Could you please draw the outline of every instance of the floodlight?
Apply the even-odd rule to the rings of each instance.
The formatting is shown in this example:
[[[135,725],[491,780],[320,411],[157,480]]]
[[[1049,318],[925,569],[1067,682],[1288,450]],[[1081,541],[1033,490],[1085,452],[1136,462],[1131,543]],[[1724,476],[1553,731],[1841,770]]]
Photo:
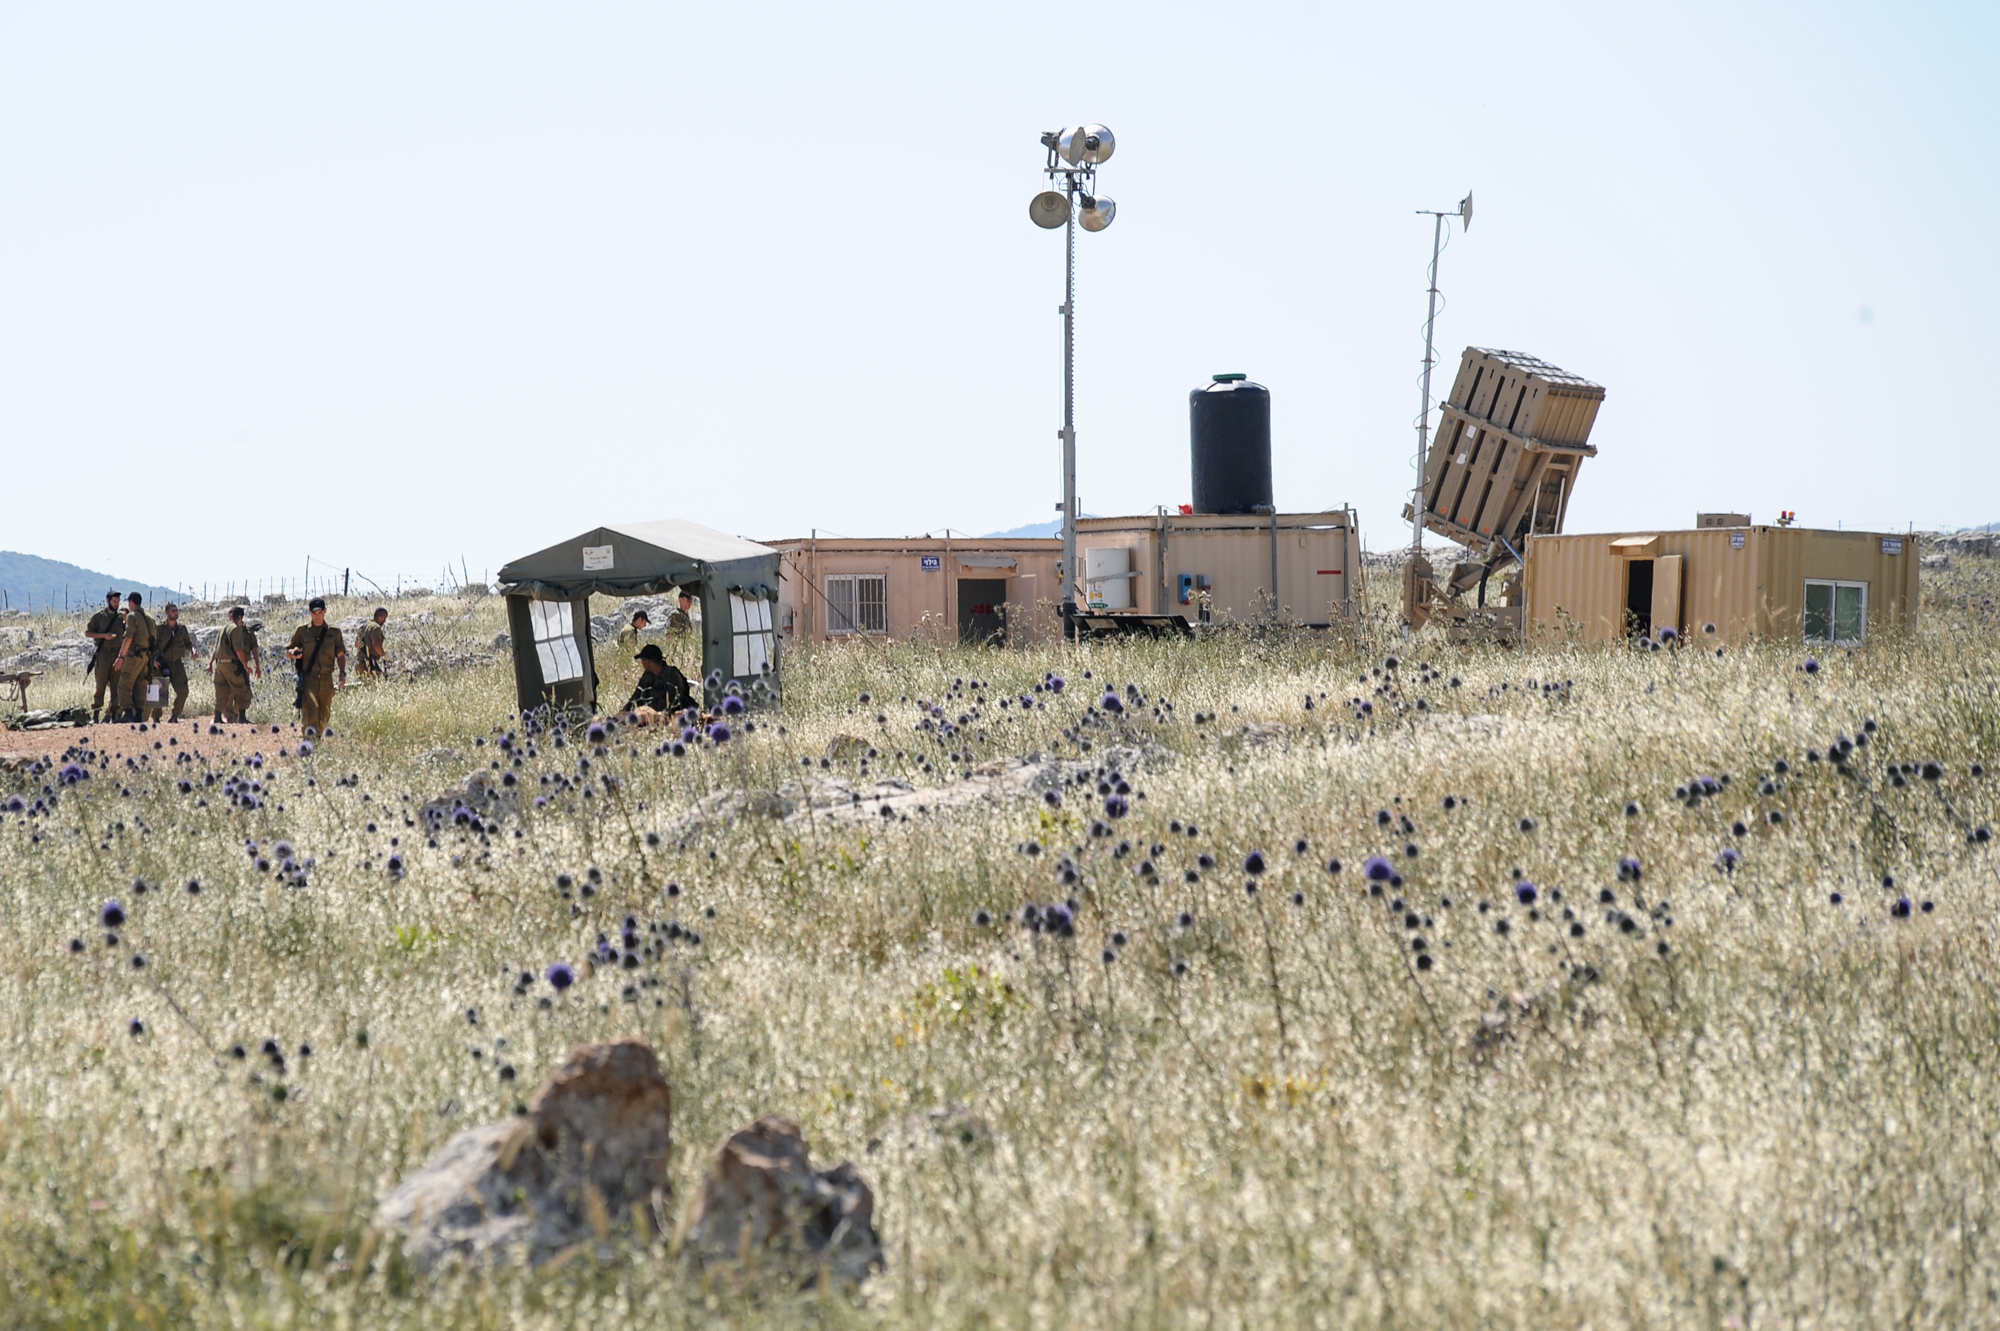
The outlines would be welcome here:
[[[1472,219],[1473,211],[1473,195],[1470,191],[1460,203],[1458,208],[1462,221],[1462,228],[1468,231]]]
[[[1084,195],[1080,197],[1082,206],[1079,221],[1085,230],[1093,232],[1103,231],[1115,219],[1116,203],[1108,197]]]
[[[1030,206],[1030,218],[1037,225],[1046,229],[1056,229],[1064,226],[1070,220],[1071,208],[1068,200],[1063,193],[1052,191],[1043,191],[1032,198]]]
[[[1115,151],[1115,137],[1107,127],[1097,124],[1090,124],[1083,127],[1084,138],[1083,143],[1085,160],[1092,165],[1100,165],[1109,160]]]
[[[1082,165],[1084,161],[1086,128],[1080,125],[1065,128],[1059,135],[1057,151],[1062,158],[1072,165]]]

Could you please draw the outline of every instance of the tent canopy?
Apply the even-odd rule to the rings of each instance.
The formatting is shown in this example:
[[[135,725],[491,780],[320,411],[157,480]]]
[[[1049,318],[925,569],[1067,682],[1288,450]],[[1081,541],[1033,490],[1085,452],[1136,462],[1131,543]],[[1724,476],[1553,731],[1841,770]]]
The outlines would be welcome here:
[[[680,519],[658,519],[605,525],[508,563],[498,573],[502,592],[546,599],[567,599],[592,593],[624,597],[660,593],[672,587],[699,585],[707,574],[722,582],[775,596],[777,557],[775,549]]]
[[[589,596],[625,597],[656,594],[678,587],[701,603],[702,690],[711,703],[732,685],[774,697],[778,666],[772,607],[778,598],[779,551],[678,518],[604,525],[504,565],[499,574],[500,589],[508,598],[519,700],[524,711],[547,705],[566,710],[597,707],[598,683],[589,629]]]

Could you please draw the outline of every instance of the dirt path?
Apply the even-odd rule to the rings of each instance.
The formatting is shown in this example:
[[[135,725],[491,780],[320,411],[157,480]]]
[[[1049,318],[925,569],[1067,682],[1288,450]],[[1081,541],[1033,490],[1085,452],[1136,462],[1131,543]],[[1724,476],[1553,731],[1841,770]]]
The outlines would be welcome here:
[[[73,745],[82,744],[114,758],[135,757],[143,753],[186,751],[210,760],[261,751],[267,754],[298,744],[298,726],[240,725],[221,727],[222,734],[212,734],[209,718],[185,719],[179,722],[148,725],[108,724],[29,731],[0,731],[0,771],[14,770],[40,758],[60,755]]]

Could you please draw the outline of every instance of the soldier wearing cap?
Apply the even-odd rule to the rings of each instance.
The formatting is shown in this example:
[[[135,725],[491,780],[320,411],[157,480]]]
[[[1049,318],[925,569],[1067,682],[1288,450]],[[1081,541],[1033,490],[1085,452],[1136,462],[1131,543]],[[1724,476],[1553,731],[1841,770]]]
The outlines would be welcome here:
[[[120,613],[120,594],[113,589],[106,593],[106,606],[92,616],[86,627],[85,636],[97,644],[92,663],[95,686],[92,708],[92,721],[98,720],[108,695],[115,701],[115,661],[119,641],[123,635],[123,620]]]
[[[357,676],[363,675],[380,678],[383,673],[382,663],[386,656],[386,647],[384,625],[388,617],[387,609],[379,606],[373,613],[371,621],[360,630],[357,636]]]
[[[639,638],[650,628],[650,618],[646,611],[640,610],[634,613],[628,626],[620,630],[616,640],[620,649],[635,651],[639,648]]]
[[[326,602],[316,596],[309,602],[310,622],[296,629],[286,653],[297,665],[300,672],[299,702],[303,729],[316,734],[325,734],[335,689],[345,687],[347,654],[341,629],[326,622]],[[337,666],[339,677],[337,685],[333,677]]]
[[[223,630],[208,667],[215,680],[215,719],[222,722],[245,722],[252,698],[251,673],[261,680],[261,662],[256,634],[244,623],[244,607],[232,606],[228,613],[231,625]]]
[[[170,683],[173,693],[172,709],[169,721],[179,721],[189,692],[186,659],[193,649],[192,637],[186,626],[180,623],[178,605],[169,602],[163,609],[163,623],[157,627],[157,638],[153,658],[157,662],[159,674]],[[163,708],[157,704],[150,707],[150,718],[154,723],[160,721]]]
[[[123,634],[114,660],[115,680],[113,699],[113,720],[138,720],[143,702],[142,690],[144,680],[149,673],[157,636],[155,624],[144,612],[142,593],[135,592],[128,595]]]
[[[648,643],[634,657],[641,665],[643,673],[632,695],[622,710],[629,712],[644,707],[662,713],[672,714],[694,706],[689,682],[681,671],[666,662],[659,645]]]
[[[701,660],[701,651],[699,639],[691,613],[693,597],[684,586],[677,593],[677,608],[669,613],[664,634],[678,658],[687,659],[691,649],[694,663],[698,666]]]

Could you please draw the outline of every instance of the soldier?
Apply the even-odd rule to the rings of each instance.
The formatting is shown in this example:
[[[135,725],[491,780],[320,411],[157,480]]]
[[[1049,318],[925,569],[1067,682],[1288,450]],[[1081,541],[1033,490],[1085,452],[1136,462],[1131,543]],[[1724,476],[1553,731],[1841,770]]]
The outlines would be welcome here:
[[[190,632],[179,620],[179,610],[177,604],[169,603],[163,609],[164,623],[158,626],[156,647],[153,655],[161,674],[170,682],[174,694],[171,714],[167,720],[175,722],[179,720],[189,692],[186,659],[194,648]],[[155,705],[150,708],[150,719],[157,723],[161,718],[162,707]]]
[[[701,647],[691,614],[693,598],[684,587],[677,592],[678,607],[669,613],[665,634],[676,656],[685,660],[691,653],[695,666],[699,666],[701,659]]]
[[[208,666],[215,680],[215,719],[220,722],[247,723],[247,711],[252,699],[251,676],[253,672],[261,681],[261,659],[256,635],[244,622],[244,607],[232,606],[228,613],[231,623],[222,633]]]
[[[142,594],[135,592],[128,595],[124,631],[114,662],[116,675],[113,699],[113,720],[134,721],[141,719],[143,681],[149,672],[157,635],[155,623],[144,613]]]
[[[309,602],[310,623],[296,629],[286,653],[299,668],[299,702],[302,726],[310,734],[325,734],[335,690],[345,687],[347,656],[343,635],[338,627],[326,623],[326,602],[317,596]],[[336,666],[339,674],[338,684],[333,680]]]
[[[634,613],[628,626],[618,633],[616,641],[620,650],[637,651],[640,638],[650,626],[650,618],[643,609]]]
[[[108,694],[115,698],[114,680],[115,676],[114,662],[117,652],[117,644],[123,634],[123,621],[119,611],[120,594],[113,589],[106,593],[106,605],[88,621],[84,636],[98,644],[92,660],[95,689],[92,707],[92,719],[95,723],[99,718]]]
[[[388,614],[387,608],[378,607],[373,613],[371,622],[360,630],[357,640],[358,657],[357,664],[357,675],[381,678],[383,674],[382,663],[386,656],[386,648],[384,627]]]

